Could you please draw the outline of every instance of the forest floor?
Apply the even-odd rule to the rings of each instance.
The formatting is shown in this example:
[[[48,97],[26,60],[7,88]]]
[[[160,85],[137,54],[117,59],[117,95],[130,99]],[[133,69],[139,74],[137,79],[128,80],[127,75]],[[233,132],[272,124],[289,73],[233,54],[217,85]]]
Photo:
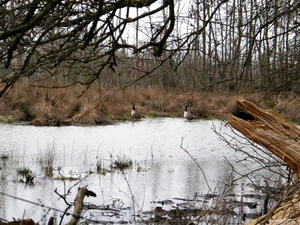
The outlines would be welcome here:
[[[34,125],[54,125],[52,126],[77,124],[100,125],[110,124],[120,121],[130,120],[131,103],[135,103],[137,111],[147,117],[183,117],[184,107],[184,103],[188,103],[188,110],[200,119],[221,119],[226,120],[231,113],[235,110],[235,103],[237,99],[246,99],[266,109],[271,109],[296,123],[300,121],[300,97],[295,93],[282,93],[278,95],[273,95],[270,93],[245,93],[239,94],[235,93],[221,92],[186,91],[177,89],[167,90],[160,88],[145,88],[133,86],[129,87],[124,90],[114,87],[109,88],[105,87],[93,86],[83,93],[84,88],[81,86],[74,86],[66,88],[40,88],[31,86],[26,83],[16,84],[11,90],[1,97],[0,106],[0,122],[14,123],[17,122],[25,122]]]

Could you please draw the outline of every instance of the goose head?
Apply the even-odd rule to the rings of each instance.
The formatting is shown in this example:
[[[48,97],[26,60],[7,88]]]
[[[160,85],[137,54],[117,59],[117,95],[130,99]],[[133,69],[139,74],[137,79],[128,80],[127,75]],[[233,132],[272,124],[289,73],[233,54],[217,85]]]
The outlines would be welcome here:
[[[185,104],[184,102],[185,110],[186,111],[187,111],[187,107],[188,107],[186,102]]]

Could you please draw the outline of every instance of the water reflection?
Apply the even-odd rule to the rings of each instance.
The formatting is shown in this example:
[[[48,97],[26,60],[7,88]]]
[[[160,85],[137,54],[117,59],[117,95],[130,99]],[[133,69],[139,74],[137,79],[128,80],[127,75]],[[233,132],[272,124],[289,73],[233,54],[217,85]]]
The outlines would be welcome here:
[[[97,194],[97,198],[88,198],[87,201],[96,206],[114,205],[120,207],[130,207],[135,206],[135,210],[153,210],[157,205],[151,203],[177,199],[194,199],[196,195],[207,194],[209,190],[208,186],[214,189],[218,185],[223,187],[229,183],[228,178],[232,171],[230,165],[226,164],[223,157],[234,162],[239,155],[219,139],[212,129],[213,124],[217,127],[223,127],[223,132],[231,132],[219,121],[203,121],[187,122],[181,119],[166,118],[148,119],[136,122],[128,122],[106,126],[41,127],[0,124],[0,153],[9,155],[9,166],[2,160],[1,169],[1,192],[33,201],[63,210],[67,207],[62,200],[57,201],[58,197],[54,192],[65,193],[76,181],[62,181],[50,179],[45,176],[41,168],[45,168],[44,161],[53,156],[54,174],[58,174],[59,169],[63,170],[65,174],[76,174],[82,177],[93,171],[79,186],[86,185]],[[38,222],[45,213],[41,207],[33,207],[26,202],[0,195],[0,217],[10,220],[14,217],[22,218],[24,213],[26,218],[32,218]],[[112,162],[119,157],[127,157],[133,160],[133,168],[122,173],[119,171],[103,175],[95,173],[97,164],[100,160],[103,167],[109,168]],[[16,181],[16,167],[25,166],[31,168],[37,174],[36,185],[29,187]],[[68,196],[68,201],[73,201],[77,187]],[[128,220],[131,214],[125,213],[123,220]],[[204,173],[208,182],[206,182],[201,169]],[[190,156],[183,150],[187,150]],[[191,157],[197,161],[197,165]],[[48,214],[60,214],[54,212]],[[132,200],[134,196],[134,205]]]

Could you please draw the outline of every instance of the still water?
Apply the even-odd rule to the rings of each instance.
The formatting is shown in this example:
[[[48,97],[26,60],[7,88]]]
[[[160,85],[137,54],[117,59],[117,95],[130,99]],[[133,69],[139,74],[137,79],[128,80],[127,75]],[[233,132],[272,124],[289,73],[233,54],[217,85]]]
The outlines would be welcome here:
[[[172,207],[187,203],[197,197],[208,193],[212,190],[217,193],[219,188],[227,186],[233,169],[224,159],[233,164],[244,156],[231,148],[217,136],[212,128],[221,129],[220,133],[231,134],[231,130],[222,121],[214,120],[201,120],[189,122],[182,119],[166,118],[147,119],[139,121],[130,121],[114,125],[100,126],[37,127],[33,126],[0,124],[0,154],[9,156],[6,160],[1,159],[0,212],[0,218],[10,221],[14,218],[32,218],[35,222],[46,223],[45,218],[51,216],[60,217],[67,206],[54,190],[63,195],[71,190],[66,197],[66,201],[73,202],[77,192],[77,188],[88,185],[88,189],[96,193],[97,197],[86,197],[84,202],[92,208],[103,207],[118,209],[115,213],[109,212],[99,214],[97,210],[87,210],[83,216],[98,221],[130,221],[135,214],[152,210],[163,201],[167,201],[171,204],[164,204],[163,207]],[[123,172],[118,171],[101,174],[97,173],[97,164],[101,163],[102,167],[109,168],[114,160],[132,159],[133,167]],[[17,168],[29,168],[35,173],[34,185],[26,185],[18,180]],[[61,175],[78,179],[64,181],[47,177],[43,171],[43,165],[49,158],[53,159],[54,177]],[[238,184],[235,188],[235,192],[240,193],[244,190]],[[239,164],[241,169],[248,168],[243,164]],[[79,182],[84,176],[88,177]]]

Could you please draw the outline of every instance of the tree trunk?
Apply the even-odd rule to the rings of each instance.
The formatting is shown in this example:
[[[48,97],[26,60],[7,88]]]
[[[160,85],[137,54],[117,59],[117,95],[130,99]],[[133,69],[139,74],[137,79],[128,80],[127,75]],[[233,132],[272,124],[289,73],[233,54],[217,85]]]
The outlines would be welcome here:
[[[281,159],[293,170],[295,182],[299,182],[300,172],[300,129],[292,123],[280,115],[270,110],[265,110],[248,101],[244,100],[238,100],[236,105],[248,115],[248,119],[243,119],[236,116],[231,116],[228,123],[234,128],[240,132],[248,138],[254,142],[264,147],[271,152]]]

